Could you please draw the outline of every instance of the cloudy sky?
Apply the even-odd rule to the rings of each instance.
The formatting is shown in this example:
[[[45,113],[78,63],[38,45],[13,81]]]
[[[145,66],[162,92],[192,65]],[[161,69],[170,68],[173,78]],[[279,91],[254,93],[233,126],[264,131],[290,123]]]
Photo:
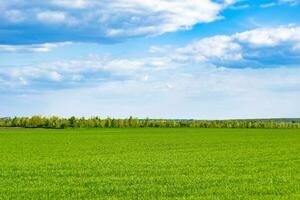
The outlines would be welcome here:
[[[29,116],[35,114],[45,115],[76,116],[126,117],[131,116],[157,118],[185,118],[208,119],[291,117],[300,117],[300,2],[296,0],[169,0],[50,0],[46,1],[34,0],[2,0],[0,6],[0,116]]]

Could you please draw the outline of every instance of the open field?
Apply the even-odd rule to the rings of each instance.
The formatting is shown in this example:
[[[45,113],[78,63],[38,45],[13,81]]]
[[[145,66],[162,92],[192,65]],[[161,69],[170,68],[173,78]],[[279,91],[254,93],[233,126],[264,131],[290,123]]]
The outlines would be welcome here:
[[[300,199],[300,130],[244,129],[191,129],[74,129],[58,130],[8,129],[0,130],[0,199],[125,199]]]

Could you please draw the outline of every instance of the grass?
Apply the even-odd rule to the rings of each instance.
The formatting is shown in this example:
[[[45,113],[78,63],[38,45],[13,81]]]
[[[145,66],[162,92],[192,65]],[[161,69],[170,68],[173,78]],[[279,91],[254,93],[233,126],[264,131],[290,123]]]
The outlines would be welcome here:
[[[29,130],[0,130],[0,199],[300,199],[300,130],[221,129],[77,129],[55,130]]]

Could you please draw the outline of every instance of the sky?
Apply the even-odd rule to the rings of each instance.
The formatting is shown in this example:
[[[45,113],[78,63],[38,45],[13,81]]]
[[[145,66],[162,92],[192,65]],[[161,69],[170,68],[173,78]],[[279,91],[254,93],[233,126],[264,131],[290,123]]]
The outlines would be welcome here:
[[[72,116],[83,117],[91,117],[95,116],[121,118],[132,116],[141,118],[204,119],[273,118],[289,118],[300,117],[300,0],[159,0],[50,0],[46,1],[34,0],[0,0],[0,117],[29,116],[35,115],[68,117]]]

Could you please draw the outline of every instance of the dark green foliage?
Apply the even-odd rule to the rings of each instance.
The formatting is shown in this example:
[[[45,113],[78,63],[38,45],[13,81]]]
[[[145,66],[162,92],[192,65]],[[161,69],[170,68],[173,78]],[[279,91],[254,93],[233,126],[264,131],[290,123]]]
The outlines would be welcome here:
[[[207,120],[182,120],[150,119],[139,119],[131,117],[127,119],[111,119],[113,118],[100,119],[99,117],[89,118],[78,118],[74,117],[68,118],[61,118],[54,116],[48,118],[40,116],[33,116],[30,118],[25,117],[17,118],[4,118],[0,119],[0,127],[10,127],[33,128],[48,128],[52,129],[75,128],[271,128],[283,129],[288,128],[300,128],[300,121],[298,120],[230,120],[209,121]]]

